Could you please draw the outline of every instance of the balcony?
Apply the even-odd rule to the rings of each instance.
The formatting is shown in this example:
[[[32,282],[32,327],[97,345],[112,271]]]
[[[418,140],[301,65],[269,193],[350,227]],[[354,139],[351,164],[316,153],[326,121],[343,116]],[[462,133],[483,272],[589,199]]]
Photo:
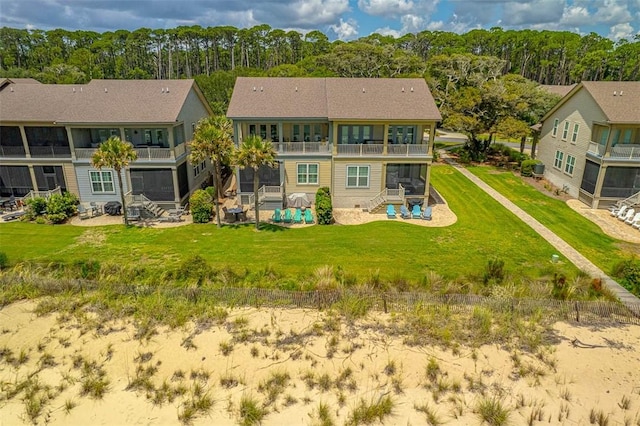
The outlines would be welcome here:
[[[589,147],[587,152],[597,157],[602,158],[618,160],[627,160],[640,161],[640,145],[636,144],[619,144],[611,148],[608,156],[605,156],[606,151],[605,146],[598,144],[594,142],[590,142]]]
[[[21,146],[4,146],[0,145],[0,157],[20,157],[24,158],[26,156],[24,146],[20,145]]]
[[[387,144],[385,153],[385,145],[381,143],[367,144],[340,144],[336,146],[336,152],[337,156],[348,157],[358,157],[362,156],[367,157],[375,156],[394,157],[428,157],[428,144]]]
[[[311,154],[324,154],[331,155],[331,144],[324,142],[275,142],[273,145],[279,155],[288,155]]]
[[[29,146],[31,157],[36,158],[71,158],[71,152],[69,146]]]
[[[137,161],[142,161],[146,162],[173,160],[172,150],[170,148],[148,147],[133,147],[138,157]],[[97,148],[75,148],[76,159],[91,159]],[[180,156],[184,151],[184,145],[179,145],[176,149],[176,155],[180,150]]]

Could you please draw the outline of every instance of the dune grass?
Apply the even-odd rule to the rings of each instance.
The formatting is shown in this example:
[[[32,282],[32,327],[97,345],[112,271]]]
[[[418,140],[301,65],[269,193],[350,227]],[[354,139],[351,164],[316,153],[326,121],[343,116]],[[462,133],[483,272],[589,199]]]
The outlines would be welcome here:
[[[554,249],[530,228],[449,166],[433,167],[432,183],[445,198],[458,218],[458,222],[449,227],[433,228],[414,226],[408,222],[388,220],[353,226],[316,226],[298,229],[288,229],[264,223],[261,232],[255,232],[252,225],[226,226],[219,230],[212,224],[159,229],[117,226],[85,228],[68,225],[50,226],[27,223],[9,223],[0,225],[0,240],[11,264],[26,261],[42,263],[55,262],[68,263],[92,261],[135,265],[146,268],[176,265],[187,258],[199,255],[216,268],[230,268],[237,271],[268,269],[287,275],[307,275],[326,264],[359,277],[374,275],[386,280],[403,279],[415,280],[431,270],[450,278],[481,274],[488,259],[499,258],[505,260],[505,269],[517,275],[537,276],[548,264]],[[566,265],[566,273],[576,272],[572,265]]]
[[[467,169],[543,224],[608,274],[615,264],[630,257],[631,253],[640,254],[640,244],[633,244],[620,241],[607,235],[595,224],[572,209],[565,202],[553,198],[539,191],[511,172],[487,166],[472,166]]]

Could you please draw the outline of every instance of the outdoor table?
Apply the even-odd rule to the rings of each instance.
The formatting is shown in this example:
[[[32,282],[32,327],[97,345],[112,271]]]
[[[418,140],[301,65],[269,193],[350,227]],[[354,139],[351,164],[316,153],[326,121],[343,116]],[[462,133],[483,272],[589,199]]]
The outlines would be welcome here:
[[[244,212],[243,207],[235,207],[233,208],[227,209],[227,212],[235,215],[236,220],[237,222],[240,218],[239,215]]]

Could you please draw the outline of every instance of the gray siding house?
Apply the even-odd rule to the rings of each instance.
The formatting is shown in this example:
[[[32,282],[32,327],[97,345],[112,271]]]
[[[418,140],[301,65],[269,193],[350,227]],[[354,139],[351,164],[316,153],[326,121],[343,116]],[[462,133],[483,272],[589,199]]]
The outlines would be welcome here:
[[[585,81],[573,88],[542,120],[538,157],[545,165],[545,177],[552,183],[593,208],[606,208],[619,201],[640,193],[640,82],[589,82]]]
[[[386,202],[403,203],[407,197],[423,199],[429,197],[429,179],[436,125],[441,116],[424,79],[318,78],[240,78],[236,82],[227,115],[234,122],[234,137],[238,145],[248,135],[254,134],[272,142],[278,154],[278,167],[260,170],[260,201],[275,206],[282,205],[289,194],[305,194],[312,201],[319,187],[330,186],[334,206],[341,208],[362,208],[371,211],[381,208]],[[253,190],[252,170],[238,170],[239,194],[251,194]]]
[[[30,79],[2,79],[0,85],[0,195],[21,197],[32,191],[44,191],[58,188],[78,194],[82,202],[120,200],[115,173],[109,169],[95,170],[89,162],[100,143],[114,135],[133,144],[139,158],[126,169],[124,186],[126,192],[132,195],[143,195],[160,206],[172,207],[185,202],[192,190],[197,189],[209,175],[207,164],[190,165],[187,160],[186,142],[192,139],[193,131],[198,120],[213,113],[194,80],[93,80],[87,84],[67,85],[42,84]]]

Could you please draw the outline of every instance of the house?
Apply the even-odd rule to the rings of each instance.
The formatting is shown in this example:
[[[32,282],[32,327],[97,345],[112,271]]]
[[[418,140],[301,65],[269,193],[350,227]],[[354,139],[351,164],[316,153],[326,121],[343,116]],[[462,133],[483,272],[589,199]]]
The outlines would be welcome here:
[[[640,187],[640,82],[586,81],[577,85],[552,109],[543,117],[537,158],[545,164],[545,177],[552,183],[593,208],[605,208],[617,202],[633,196],[639,197]]]
[[[260,201],[271,207],[283,206],[290,194],[305,194],[312,201],[318,188],[327,186],[331,189],[334,208],[363,208],[373,212],[387,202],[403,203],[408,197],[424,200],[429,194],[429,179],[436,125],[441,116],[424,79],[318,78],[239,78],[236,82],[227,115],[234,122],[234,137],[238,145],[247,135],[254,134],[272,141],[277,152],[278,165],[272,168],[264,167],[259,171]],[[238,170],[239,194],[253,194],[253,170]]]
[[[197,188],[209,176],[207,162],[192,166],[187,161],[186,141],[191,140],[195,124],[200,118],[213,114],[194,80],[93,80],[87,84],[63,85],[42,84],[30,79],[2,79],[0,86],[0,195],[21,197],[33,191],[45,191],[57,188],[77,194],[83,202],[105,202],[120,199],[116,176],[111,169],[95,170],[89,161],[99,144],[114,135],[133,144],[139,158],[126,169],[124,183],[125,192],[130,196],[145,197],[161,206],[170,208],[185,202],[192,190]]]

